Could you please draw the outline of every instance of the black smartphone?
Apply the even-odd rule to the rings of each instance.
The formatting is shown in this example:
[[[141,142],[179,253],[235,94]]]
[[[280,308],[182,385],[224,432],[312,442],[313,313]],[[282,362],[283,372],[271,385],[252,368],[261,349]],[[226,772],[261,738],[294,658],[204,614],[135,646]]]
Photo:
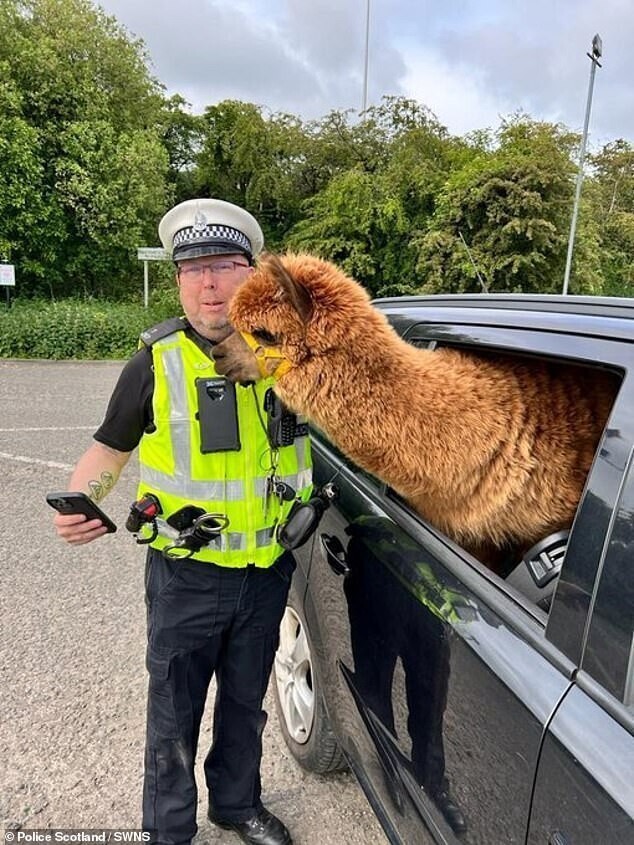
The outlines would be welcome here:
[[[61,492],[47,494],[46,500],[49,505],[62,514],[83,514],[89,519],[100,519],[107,528],[107,533],[112,533],[117,530],[116,526],[108,516],[83,492]]]
[[[230,380],[221,377],[196,378],[196,384],[198,404],[198,417],[200,434],[201,452],[204,454],[222,451],[239,451],[240,445],[236,391],[235,386]]]

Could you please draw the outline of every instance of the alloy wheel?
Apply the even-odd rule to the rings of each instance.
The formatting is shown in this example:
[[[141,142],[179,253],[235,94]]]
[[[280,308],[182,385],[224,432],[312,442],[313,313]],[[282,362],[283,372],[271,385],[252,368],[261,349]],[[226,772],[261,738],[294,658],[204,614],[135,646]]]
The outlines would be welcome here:
[[[280,643],[275,659],[275,678],[281,710],[290,737],[300,745],[308,741],[313,723],[315,711],[315,699],[313,687],[313,675],[310,648],[301,619],[289,605],[282,619],[280,627]]]

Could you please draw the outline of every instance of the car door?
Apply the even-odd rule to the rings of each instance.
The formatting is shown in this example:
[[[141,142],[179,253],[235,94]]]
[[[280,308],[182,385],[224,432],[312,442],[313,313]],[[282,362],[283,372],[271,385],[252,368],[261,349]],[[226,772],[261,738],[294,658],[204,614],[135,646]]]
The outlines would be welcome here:
[[[634,409],[627,381],[617,415],[613,420],[613,435],[604,445],[606,461],[613,467],[628,466],[615,510],[609,538],[602,552],[598,577],[592,587],[591,612],[582,645],[580,668],[571,687],[550,722],[540,757],[535,787],[528,842],[567,845],[578,843],[634,843],[634,580],[632,576],[634,557]],[[570,583],[559,598],[568,604],[574,595],[574,584]]]
[[[546,635],[547,615],[416,515],[384,486],[345,461],[329,443],[315,436],[315,474],[318,484],[334,480],[340,492],[338,503],[326,513],[313,546],[307,601],[310,628],[315,631],[324,664],[323,678],[329,715],[346,753],[391,839],[396,842],[520,843],[526,840],[535,775],[545,728],[572,686],[577,666],[566,651],[576,654],[583,639],[586,617],[581,611],[571,616],[566,632],[567,651],[554,645]],[[478,326],[429,326],[414,330],[410,339],[422,343],[455,337],[461,342],[555,355],[562,349],[554,335]],[[590,354],[585,339],[569,337],[565,339],[567,357],[604,356],[607,364],[616,354],[609,344],[593,340]],[[606,513],[599,515],[593,526],[599,538],[608,532],[609,510],[618,492],[622,469],[607,474]],[[584,567],[595,572],[594,545],[585,554]],[[608,458],[600,451],[596,462],[601,468]]]

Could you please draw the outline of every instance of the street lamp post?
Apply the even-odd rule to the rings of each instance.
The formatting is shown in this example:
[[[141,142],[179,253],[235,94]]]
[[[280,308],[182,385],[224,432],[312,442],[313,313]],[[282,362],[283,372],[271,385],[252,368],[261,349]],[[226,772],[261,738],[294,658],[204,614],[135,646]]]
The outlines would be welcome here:
[[[591,67],[587,101],[577,178],[575,196],[568,243],[568,247],[562,295],[567,295],[570,276],[574,243],[579,204],[583,179],[583,171],[587,140],[596,68],[602,66],[598,60],[602,55],[602,41],[599,35],[595,34],[592,41],[592,51],[587,53],[591,61]]]
[[[366,0],[366,21],[365,42],[364,65],[363,100],[362,98],[362,112],[365,112],[367,108],[368,86],[369,53],[370,12],[370,0]]]

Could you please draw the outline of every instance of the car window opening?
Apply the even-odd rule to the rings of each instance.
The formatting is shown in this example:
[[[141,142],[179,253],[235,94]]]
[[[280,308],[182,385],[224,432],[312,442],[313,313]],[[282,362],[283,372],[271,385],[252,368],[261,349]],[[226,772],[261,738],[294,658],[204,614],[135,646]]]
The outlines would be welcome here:
[[[562,568],[574,514],[566,524],[555,526],[555,530],[545,533],[530,546],[511,544],[495,549],[487,548],[480,554],[477,549],[464,547],[487,568],[544,611],[549,611],[558,578]],[[413,345],[435,349],[450,348],[459,349],[484,361],[506,361],[521,368],[530,367],[535,363],[545,369],[545,385],[550,378],[556,390],[563,379],[570,375],[573,388],[581,394],[596,389],[606,390],[613,396],[608,410],[594,420],[596,439],[593,457],[580,484],[575,509],[575,514],[583,494],[587,478],[605,431],[605,427],[622,381],[622,374],[596,366],[538,355],[510,353],[504,350],[474,348],[468,345],[441,344],[429,339],[411,339]],[[550,450],[571,449],[569,433],[576,425],[575,419],[562,419],[546,433],[550,442],[538,444],[541,457]],[[558,399],[545,390],[540,402],[539,412],[547,416],[558,414]],[[554,436],[559,428],[561,438]],[[575,454],[571,451],[571,461]]]

